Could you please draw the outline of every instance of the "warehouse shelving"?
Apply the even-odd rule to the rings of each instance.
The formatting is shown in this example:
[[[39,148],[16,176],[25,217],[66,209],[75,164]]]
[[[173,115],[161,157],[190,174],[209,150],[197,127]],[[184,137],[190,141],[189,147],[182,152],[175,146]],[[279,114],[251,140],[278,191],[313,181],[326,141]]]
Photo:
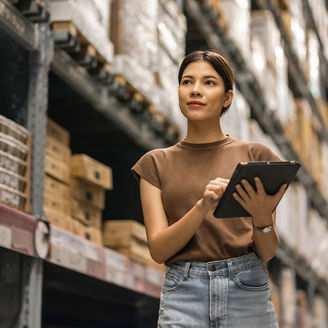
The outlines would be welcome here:
[[[291,144],[285,136],[281,123],[275,113],[269,110],[264,99],[261,87],[254,76],[249,69],[235,43],[228,37],[224,27],[219,25],[217,16],[209,5],[202,1],[191,0],[185,2],[185,10],[190,19],[192,19],[202,35],[200,37],[210,47],[219,49],[232,64],[236,72],[236,84],[250,106],[251,114],[256,120],[267,134],[271,136],[274,141],[279,147],[284,156],[288,159],[297,160],[301,162],[299,157]],[[304,259],[298,255],[283,241],[281,241],[276,256],[283,264],[295,269],[296,273],[306,281],[311,288],[320,291],[326,298],[328,294],[328,282],[319,278],[316,273]],[[328,220],[328,206],[327,202],[321,194],[314,179],[303,165],[297,177],[301,183],[305,185],[307,190],[311,205],[316,208],[323,218]],[[295,79],[298,75],[302,75],[296,88],[304,98],[308,99],[312,106],[313,112],[320,120],[320,113],[310,92],[306,84],[305,78],[302,74],[295,55],[292,51],[286,40],[285,41],[289,62],[292,62],[292,70]],[[321,134],[324,140],[327,134],[326,128],[322,125],[321,128]]]
[[[137,327],[144,327],[145,322],[153,323],[156,319],[162,275],[155,270],[141,266],[109,250],[91,243],[58,228],[51,226],[49,241],[52,250],[46,259],[40,259],[35,250],[35,239],[36,221],[43,218],[43,177],[39,173],[44,171],[45,134],[47,113],[71,132],[73,152],[87,151],[104,162],[111,156],[123,156],[126,170],[145,150],[169,146],[177,141],[177,136],[165,134],[147,111],[134,110],[137,105],[126,94],[126,90],[113,81],[106,86],[96,80],[87,69],[82,67],[65,51],[57,47],[48,23],[34,23],[24,16],[6,0],[0,0],[0,33],[20,45],[28,57],[29,64],[27,114],[25,124],[32,133],[32,215],[28,215],[0,204],[0,264],[10,262],[9,272],[14,278],[3,283],[8,297],[14,282],[18,291],[13,298],[16,312],[8,311],[7,317],[1,314],[7,323],[14,322],[13,327],[30,327],[37,328],[41,326],[42,310],[45,314],[42,321],[58,325],[74,321],[78,314],[84,313],[84,324],[95,325],[95,317],[89,316],[87,307],[96,304],[102,308],[99,312],[99,324],[106,322],[105,314],[111,316],[113,324],[122,327],[131,327],[132,323]],[[257,120],[264,131],[270,135],[286,158],[299,159],[291,144],[284,135],[282,125],[274,113],[268,110],[258,82],[247,66],[236,45],[227,35],[225,29],[217,24],[215,14],[203,1],[189,0],[183,2],[187,14],[196,24],[208,46],[221,49],[237,71],[236,84],[250,105],[253,117]],[[328,295],[328,281],[322,281],[306,262],[281,241],[277,254],[277,260],[296,271],[312,290],[318,290],[324,295]],[[307,99],[320,124],[322,120],[317,106],[307,86],[296,57],[285,37],[284,48],[290,62],[289,69],[294,81],[294,92]],[[312,175],[303,167],[297,178],[306,186],[311,203],[324,218],[328,220],[328,206],[318,189]],[[131,194],[125,195],[127,182],[123,186],[117,197],[125,196],[128,203],[132,203],[130,213],[140,209],[135,206],[137,199],[130,201],[137,194],[137,187],[132,188]],[[257,0],[258,6],[272,11],[283,36],[284,31],[275,8],[270,0]],[[72,96],[76,102],[70,111],[63,103]],[[120,155],[116,145],[118,138],[128,153]],[[328,140],[327,129],[321,124],[321,138]],[[318,34],[310,11],[308,21]],[[56,318],[55,309],[60,309],[61,318]],[[77,109],[83,118],[74,119]],[[120,159],[112,162],[121,169]],[[84,300],[80,308],[77,304],[79,297]],[[41,312],[42,296],[46,301]],[[87,119],[89,130],[83,126]],[[72,313],[66,312],[69,306]],[[326,60],[325,68],[328,72]]]

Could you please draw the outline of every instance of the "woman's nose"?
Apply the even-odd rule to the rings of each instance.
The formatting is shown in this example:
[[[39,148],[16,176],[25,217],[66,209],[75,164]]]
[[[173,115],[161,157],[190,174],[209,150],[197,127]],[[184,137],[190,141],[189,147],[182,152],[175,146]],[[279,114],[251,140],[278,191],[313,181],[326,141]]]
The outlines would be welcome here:
[[[191,95],[196,96],[202,95],[201,94],[201,89],[199,83],[194,83],[191,91]]]

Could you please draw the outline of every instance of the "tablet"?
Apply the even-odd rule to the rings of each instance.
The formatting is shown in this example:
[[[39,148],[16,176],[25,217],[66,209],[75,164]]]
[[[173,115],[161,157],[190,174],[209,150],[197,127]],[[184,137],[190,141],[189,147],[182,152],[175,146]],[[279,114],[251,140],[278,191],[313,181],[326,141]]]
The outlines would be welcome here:
[[[294,178],[301,165],[295,161],[280,161],[278,162],[265,161],[261,162],[242,162],[238,164],[224,193],[221,198],[217,207],[213,214],[218,218],[245,217],[252,216],[233,198],[233,193],[237,184],[241,184],[241,179],[247,179],[250,184],[256,189],[254,180],[255,176],[260,178],[267,194],[275,194],[279,189],[281,185],[287,183],[287,188]]]

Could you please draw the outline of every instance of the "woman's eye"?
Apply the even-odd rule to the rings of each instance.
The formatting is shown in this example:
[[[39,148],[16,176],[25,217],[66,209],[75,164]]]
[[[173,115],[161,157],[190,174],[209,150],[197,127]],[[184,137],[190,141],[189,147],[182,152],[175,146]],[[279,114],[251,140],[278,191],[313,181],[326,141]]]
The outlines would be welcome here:
[[[209,80],[204,83],[207,85],[215,85],[215,83],[216,82]]]
[[[184,85],[191,84],[191,81],[189,80],[183,80],[182,83]]]

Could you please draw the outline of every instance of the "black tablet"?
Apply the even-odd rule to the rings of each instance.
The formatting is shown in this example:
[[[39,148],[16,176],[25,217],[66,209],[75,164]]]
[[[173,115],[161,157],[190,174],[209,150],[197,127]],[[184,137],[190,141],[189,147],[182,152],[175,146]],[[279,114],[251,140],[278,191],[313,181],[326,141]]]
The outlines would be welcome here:
[[[224,193],[221,198],[217,207],[213,215],[218,218],[245,217],[252,216],[233,198],[233,193],[237,184],[241,184],[241,180],[245,179],[256,189],[254,180],[255,176],[260,178],[264,186],[266,193],[271,195],[276,193],[283,184],[287,183],[287,187],[291,183],[300,167],[299,163],[295,161],[282,161],[276,162],[265,161],[261,162],[242,162],[238,164]]]

